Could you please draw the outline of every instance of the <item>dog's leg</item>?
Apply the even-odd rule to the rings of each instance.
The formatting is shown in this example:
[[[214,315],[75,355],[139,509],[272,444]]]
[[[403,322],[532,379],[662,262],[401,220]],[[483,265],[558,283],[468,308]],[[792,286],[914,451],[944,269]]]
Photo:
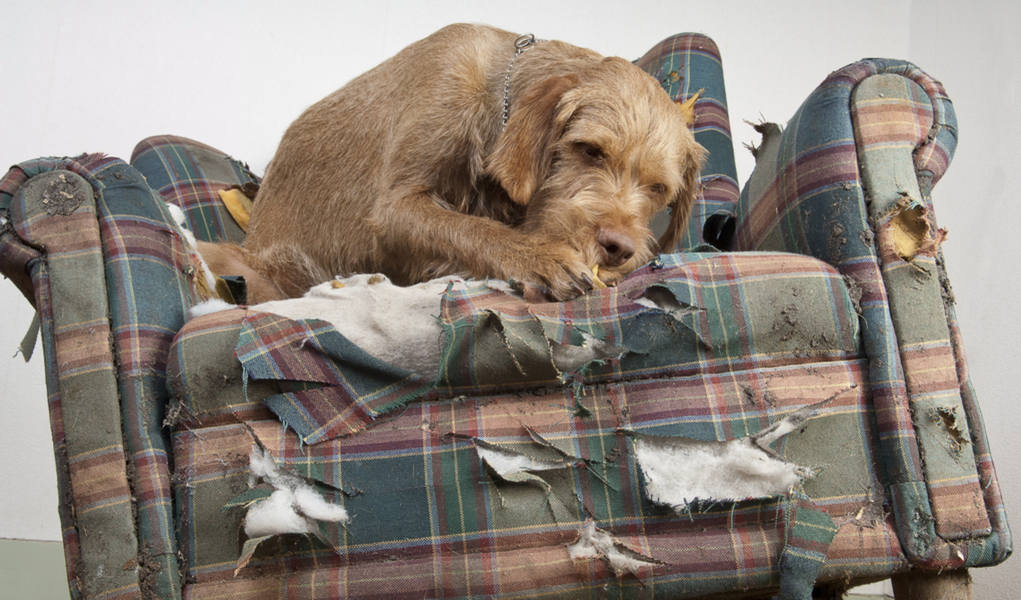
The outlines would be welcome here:
[[[248,304],[253,304],[303,295],[311,287],[331,277],[316,265],[304,253],[289,245],[274,245],[255,253],[235,244],[198,241],[197,249],[215,275],[222,276],[242,276],[245,280]]]
[[[408,280],[415,281],[441,274],[458,274],[476,277],[496,277],[545,288],[553,299],[570,299],[594,288],[590,269],[579,251],[571,246],[528,234],[492,219],[460,213],[446,208],[426,190],[406,192],[382,204],[375,217],[385,250],[384,271],[403,272]],[[445,265],[433,273],[422,273],[421,264]]]

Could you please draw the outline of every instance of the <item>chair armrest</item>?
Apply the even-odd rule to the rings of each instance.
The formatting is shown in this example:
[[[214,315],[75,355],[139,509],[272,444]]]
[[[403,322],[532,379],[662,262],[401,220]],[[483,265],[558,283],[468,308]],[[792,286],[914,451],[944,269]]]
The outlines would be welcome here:
[[[194,297],[194,273],[188,253],[163,202],[136,170],[116,158],[85,154],[73,159],[41,159],[17,165],[0,182],[0,213],[6,221],[0,240],[4,272],[28,282],[18,286],[31,295],[40,317],[60,493],[67,563],[73,596],[95,597],[135,590],[152,597],[174,597],[180,594],[176,539],[171,502],[168,442],[162,427],[166,399],[165,368],[169,345]]]
[[[941,84],[909,62],[874,59],[859,62],[834,72],[812,93],[783,130],[769,123],[758,126],[765,138],[756,152],[756,168],[744,188],[738,207],[737,246],[744,250],[780,250],[808,254],[832,264],[843,274],[860,305],[864,348],[869,360],[876,417],[882,440],[881,456],[904,550],[914,563],[930,568],[953,568],[1002,560],[1010,553],[1010,537],[967,373],[940,248],[945,232],[936,225],[930,191],[948,167],[956,145],[957,129],[953,108]],[[983,544],[963,543],[982,538]]]

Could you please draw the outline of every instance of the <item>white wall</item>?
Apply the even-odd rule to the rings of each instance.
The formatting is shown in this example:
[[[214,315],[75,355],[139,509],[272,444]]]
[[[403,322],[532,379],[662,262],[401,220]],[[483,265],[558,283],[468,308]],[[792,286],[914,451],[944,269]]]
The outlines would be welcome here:
[[[1011,28],[1021,17],[1017,4],[910,0],[807,3],[793,1],[688,3],[676,1],[586,2],[437,0],[432,2],[381,0],[369,3],[270,1],[143,3],[125,0],[94,3],[50,0],[7,5],[0,42],[0,71],[5,85],[0,107],[0,166],[39,156],[99,151],[127,158],[135,142],[151,134],[172,133],[199,139],[247,161],[261,173],[285,127],[304,107],[407,44],[452,21],[476,21],[566,41],[634,59],[664,37],[683,30],[711,34],[722,50],[741,180],[749,174],[753,160],[740,146],[757,138],[742,120],[785,120],[828,72],[864,56],[885,56],[912,60],[944,82],[957,108],[962,130],[961,146],[951,171],[936,190],[938,216],[952,234],[945,247],[971,363],[1001,477],[1013,515],[1021,515],[1016,442],[1011,434],[1014,392],[1009,376],[1016,361],[1012,346],[1019,329],[1012,302],[1019,290],[1016,276],[1018,205],[1008,201],[1021,186],[1012,142],[1019,137],[1018,59],[1021,49]],[[0,408],[9,420],[0,442],[0,478],[7,493],[0,495],[0,538],[59,539],[55,489],[40,359],[26,365],[12,355],[31,316],[27,304],[10,284],[0,285],[0,308],[7,317],[0,331]],[[1021,588],[1021,579],[1008,566],[974,571],[979,599],[1007,597],[995,591]]]

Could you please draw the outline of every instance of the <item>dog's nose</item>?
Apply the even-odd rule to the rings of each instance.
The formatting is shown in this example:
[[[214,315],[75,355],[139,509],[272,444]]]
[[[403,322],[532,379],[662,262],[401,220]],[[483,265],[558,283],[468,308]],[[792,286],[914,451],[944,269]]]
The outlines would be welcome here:
[[[600,229],[597,238],[597,242],[603,249],[605,253],[605,266],[618,266],[624,263],[633,256],[635,248],[633,239],[619,231],[611,229]]]

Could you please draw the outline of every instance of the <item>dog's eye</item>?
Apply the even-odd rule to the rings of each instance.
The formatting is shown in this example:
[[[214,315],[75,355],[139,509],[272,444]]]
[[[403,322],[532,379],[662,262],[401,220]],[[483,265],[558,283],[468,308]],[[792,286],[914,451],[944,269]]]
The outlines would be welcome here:
[[[577,150],[587,159],[593,162],[602,162],[605,156],[603,150],[597,145],[589,143],[580,142],[576,144]]]
[[[655,183],[650,186],[650,189],[653,194],[660,195],[665,194],[667,190],[666,185],[661,183]]]

